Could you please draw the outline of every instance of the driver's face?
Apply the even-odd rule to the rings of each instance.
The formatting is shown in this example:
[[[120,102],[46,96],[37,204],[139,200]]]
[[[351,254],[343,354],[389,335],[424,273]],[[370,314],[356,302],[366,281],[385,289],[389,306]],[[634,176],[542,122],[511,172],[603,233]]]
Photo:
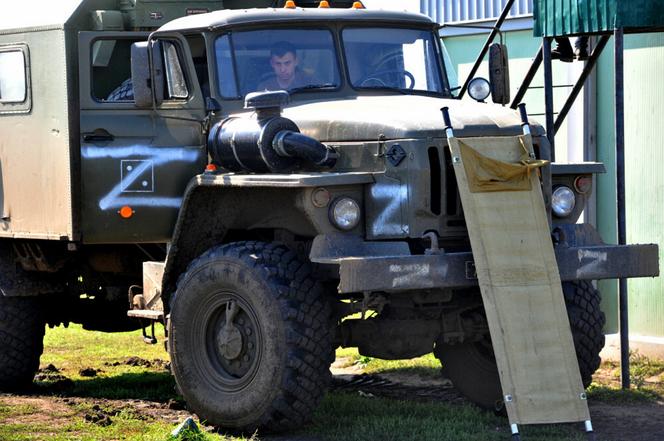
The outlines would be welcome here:
[[[292,52],[289,52],[280,57],[275,55],[271,57],[270,63],[280,83],[287,84],[293,80],[296,68],[298,64],[298,60]]]

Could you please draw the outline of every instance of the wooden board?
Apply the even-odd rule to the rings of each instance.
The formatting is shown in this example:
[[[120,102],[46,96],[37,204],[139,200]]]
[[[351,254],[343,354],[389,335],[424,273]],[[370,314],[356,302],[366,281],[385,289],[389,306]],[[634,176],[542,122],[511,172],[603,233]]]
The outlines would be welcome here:
[[[487,158],[517,165],[524,156],[524,146],[532,153],[532,142],[529,136],[516,137],[448,139],[470,238],[479,281],[504,394],[506,406],[511,424],[530,424],[586,421],[590,419],[575,352],[537,171],[529,174],[531,185],[525,190],[489,191],[470,191],[465,161],[470,156],[461,154],[461,143]]]

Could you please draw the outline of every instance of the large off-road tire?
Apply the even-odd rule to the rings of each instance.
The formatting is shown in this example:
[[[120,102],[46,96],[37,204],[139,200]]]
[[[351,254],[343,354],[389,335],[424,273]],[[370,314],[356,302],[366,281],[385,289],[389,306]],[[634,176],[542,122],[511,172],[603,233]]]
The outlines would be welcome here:
[[[603,331],[606,320],[600,306],[601,298],[599,291],[594,288],[591,282],[587,281],[563,282],[563,289],[576,352],[583,384],[586,389],[591,384],[592,376],[600,366],[601,362],[600,353],[605,344],[605,337]]]
[[[436,345],[435,356],[440,359],[443,366],[443,374],[452,380],[455,387],[471,401],[482,407],[490,409],[499,409],[502,405],[502,392],[496,362],[488,335],[486,341],[451,345]],[[586,389],[591,383],[594,372],[598,369],[601,362],[599,355],[605,343],[603,331],[605,317],[600,308],[601,295],[588,281],[564,282],[562,286],[583,385]]]
[[[45,331],[45,322],[39,299],[35,298],[15,297],[5,297],[0,294],[0,391],[14,391],[29,387],[39,367],[39,360],[43,350],[43,339]]]
[[[471,342],[449,345],[444,344],[436,345],[434,352],[436,357],[441,361],[443,375],[451,380],[455,388],[470,401],[483,408],[494,410],[502,409],[502,392],[499,375],[489,336],[481,342]]]
[[[211,249],[191,263],[178,282],[176,293],[172,300],[169,324],[169,348],[173,370],[179,389],[190,407],[204,420],[221,428],[250,433],[260,428],[272,431],[292,429],[307,422],[326,391],[330,377],[329,367],[333,359],[331,310],[321,285],[312,277],[310,265],[299,260],[295,253],[280,245],[257,242],[239,242]]]

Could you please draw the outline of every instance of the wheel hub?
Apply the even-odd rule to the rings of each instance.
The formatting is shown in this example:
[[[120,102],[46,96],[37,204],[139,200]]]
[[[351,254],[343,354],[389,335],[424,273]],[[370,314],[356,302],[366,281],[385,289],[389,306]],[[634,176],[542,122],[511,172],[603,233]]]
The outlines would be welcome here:
[[[209,325],[210,339],[208,343],[212,360],[217,363],[219,373],[232,381],[244,379],[252,369],[260,352],[259,345],[259,334],[256,327],[253,311],[249,305],[237,299],[233,296],[222,303],[217,319],[211,321]]]
[[[226,320],[224,325],[220,330],[217,336],[218,349],[221,355],[228,360],[233,360],[239,357],[243,348],[243,340],[241,332],[233,323],[240,309],[236,301],[229,301],[226,306]]]
[[[243,341],[241,332],[232,324],[228,324],[219,332],[218,339],[218,343],[220,354],[228,360],[233,360],[238,358],[242,351]]]

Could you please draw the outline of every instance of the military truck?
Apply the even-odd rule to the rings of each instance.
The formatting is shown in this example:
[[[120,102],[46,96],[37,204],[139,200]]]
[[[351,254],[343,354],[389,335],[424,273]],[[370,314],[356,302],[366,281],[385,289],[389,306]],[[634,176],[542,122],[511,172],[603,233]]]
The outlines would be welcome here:
[[[477,101],[454,99],[436,23],[420,14],[365,9],[360,2],[303,2],[180,0],[69,0],[56,2],[27,1],[7,7],[0,18],[0,164],[2,208],[0,219],[0,389],[14,390],[30,384],[39,365],[45,326],[80,322],[85,329],[115,332],[165,325],[173,372],[180,392],[200,418],[232,430],[287,429],[306,423],[327,388],[335,347],[357,347],[362,355],[387,359],[413,358],[433,351],[457,389],[482,406],[493,407],[501,401],[500,385],[440,108],[449,106],[456,137],[519,135],[523,124],[517,112],[486,102],[488,83],[479,79],[470,89]],[[580,369],[586,387],[599,364],[605,318],[592,280],[658,274],[656,245],[606,246],[590,224],[576,224],[591,193],[593,174],[604,170],[600,163],[545,166],[541,180]],[[551,149],[541,126],[531,126],[537,157],[549,159]],[[290,71],[275,67],[275,57],[290,59]],[[298,76],[299,85],[288,87],[288,75]],[[263,90],[276,82],[282,90]]]

